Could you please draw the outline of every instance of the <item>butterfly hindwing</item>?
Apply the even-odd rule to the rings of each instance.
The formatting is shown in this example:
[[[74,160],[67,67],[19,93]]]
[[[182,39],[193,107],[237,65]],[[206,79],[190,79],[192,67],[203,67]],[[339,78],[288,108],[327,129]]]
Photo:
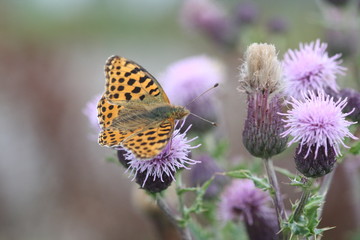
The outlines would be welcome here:
[[[169,100],[161,86],[153,76],[145,69],[136,63],[125,58],[117,56],[112,56],[107,61],[105,66],[106,88],[105,96],[111,103],[122,104],[129,102],[141,102],[145,104],[158,103],[169,103]]]
[[[138,159],[149,159],[157,155],[162,151],[169,141],[173,132],[174,128],[174,120],[167,120],[157,125],[159,126],[152,127],[140,132],[133,136],[131,136],[124,140],[122,144],[125,148],[129,149]]]

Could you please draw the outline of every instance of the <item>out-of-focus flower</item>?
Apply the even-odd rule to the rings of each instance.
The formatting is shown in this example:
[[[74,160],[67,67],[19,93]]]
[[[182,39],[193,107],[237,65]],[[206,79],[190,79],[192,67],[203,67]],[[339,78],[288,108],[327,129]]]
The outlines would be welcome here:
[[[186,135],[191,126],[188,127],[185,131],[181,132],[182,125],[181,127],[175,130],[171,139],[168,144],[160,154],[154,158],[149,160],[138,160],[131,151],[124,149],[119,150],[126,150],[126,153],[122,152],[118,153],[119,160],[127,166],[128,166],[128,170],[140,186],[150,192],[159,192],[167,188],[175,178],[174,177],[175,172],[180,169],[190,169],[187,165],[193,165],[200,162],[188,157],[192,149],[199,147],[201,145],[192,146],[189,144],[197,138],[188,139]]]
[[[269,158],[285,150],[287,139],[280,137],[280,133],[284,130],[284,124],[278,114],[281,110],[281,102],[280,97],[274,94],[280,90],[282,84],[280,79],[281,73],[280,63],[277,59],[275,47],[267,44],[251,44],[248,48],[245,54],[245,61],[241,67],[239,91],[248,93],[248,113],[243,132],[243,143],[247,150],[254,156],[262,158]]]
[[[338,95],[342,98],[347,98],[347,105],[344,107],[343,112],[351,112],[347,117],[353,121],[355,121],[358,123],[360,123],[360,93],[354,89],[346,88],[341,90],[340,91]]]
[[[102,96],[101,94],[94,96],[91,100],[87,102],[86,106],[84,107],[82,111],[85,116],[87,117],[90,123],[91,127],[93,127],[95,130],[100,131],[100,127],[97,116],[98,114],[97,105]]]
[[[268,31],[271,33],[275,33],[277,34],[284,33],[288,31],[288,21],[285,19],[281,17],[274,17],[270,19],[269,19],[266,26],[267,26]]]
[[[326,2],[337,7],[342,7],[346,6],[349,1],[350,0],[323,0]]]
[[[186,29],[200,31],[209,37],[216,42],[223,44],[227,44],[231,43],[232,34],[232,28],[231,23],[227,16],[223,6],[216,2],[212,0],[184,0],[180,16],[180,20]]]
[[[199,186],[203,184],[208,180],[217,172],[222,172],[223,170],[215,163],[214,159],[207,155],[203,155],[195,159],[201,162],[202,163],[197,164],[191,169],[190,174],[190,181],[192,186]],[[227,178],[223,176],[219,175],[218,174],[208,188],[205,194],[205,197],[210,199],[211,198],[217,197],[219,193],[222,189],[223,185],[227,182]]]
[[[307,145],[307,151],[304,157],[305,158],[309,155],[311,151],[315,152],[315,157],[316,159],[320,147],[323,146],[326,155],[328,152],[328,146],[332,147],[336,156],[341,155],[340,149],[340,145],[347,147],[344,142],[344,138],[347,137],[358,139],[349,131],[348,127],[355,123],[346,120],[345,117],[352,113],[343,113],[342,111],[347,103],[346,99],[338,99],[335,103],[332,97],[321,92],[316,94],[313,92],[308,92],[308,94],[303,93],[303,100],[298,100],[292,97],[289,103],[292,108],[286,113],[280,113],[288,118],[282,121],[286,123],[285,127],[288,129],[282,133],[282,136],[291,136],[294,138],[287,144],[290,145],[295,142],[299,142],[301,146]],[[311,148],[315,145],[315,149]],[[301,147],[298,151],[302,151]]]
[[[247,180],[235,180],[225,189],[220,198],[218,213],[220,218],[225,221],[244,221],[249,237],[249,239],[256,240],[270,240],[277,239],[277,234],[279,230],[276,214],[274,209],[269,207],[268,205],[271,201],[270,195],[255,187],[252,181],[245,179]]]
[[[299,50],[289,50],[285,53],[283,63],[283,69],[285,84],[285,93],[299,100],[302,96],[301,92],[314,91],[320,91],[329,88],[337,93],[338,87],[336,80],[337,75],[344,74],[345,68],[341,66],[340,53],[330,57],[326,51],[327,45],[326,43],[321,43],[320,40],[307,44],[300,44]]]
[[[328,43],[328,50],[330,54],[332,54],[341,53],[343,58],[356,55],[358,48],[359,43],[359,39],[357,31],[345,30],[329,29],[325,31],[325,38]]]
[[[168,95],[171,102],[177,105],[186,106],[196,97],[217,83],[222,83],[224,76],[224,68],[219,61],[208,57],[200,55],[187,58],[174,63],[168,67],[166,71],[160,76],[159,80],[163,85],[165,91]],[[208,93],[186,107],[190,110],[190,111],[207,119],[212,121],[216,121],[216,114],[215,103],[213,97],[213,93]],[[212,126],[197,118],[190,115],[186,121],[193,124],[193,130],[205,130]]]
[[[259,15],[259,10],[257,5],[255,5],[255,3],[251,1],[246,1],[248,2],[242,2],[237,5],[235,11],[235,19],[238,23],[243,24],[251,24],[255,23],[258,19]]]

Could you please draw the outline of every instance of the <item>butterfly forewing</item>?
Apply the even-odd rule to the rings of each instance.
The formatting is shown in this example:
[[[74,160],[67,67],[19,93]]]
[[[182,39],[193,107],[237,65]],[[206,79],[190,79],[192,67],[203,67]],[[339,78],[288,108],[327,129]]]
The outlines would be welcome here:
[[[112,56],[107,61],[105,66],[106,86],[105,96],[112,103],[120,104],[123,102],[141,102],[146,104],[157,103],[169,103],[169,100],[162,88],[155,78],[142,67],[134,62],[118,56]]]

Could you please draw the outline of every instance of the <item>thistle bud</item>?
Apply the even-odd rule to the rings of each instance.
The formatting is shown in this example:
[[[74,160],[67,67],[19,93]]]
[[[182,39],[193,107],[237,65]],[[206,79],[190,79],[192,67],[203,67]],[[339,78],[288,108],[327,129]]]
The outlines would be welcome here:
[[[267,93],[256,93],[248,96],[248,114],[245,122],[243,134],[243,143],[246,148],[253,156],[261,158],[269,158],[280,153],[285,150],[288,138],[286,137],[281,137],[280,135],[285,129],[281,116],[277,113],[281,111],[281,102],[279,97],[275,96],[271,99],[269,104],[267,103],[268,99]]]
[[[280,64],[277,58],[275,47],[272,45],[255,43],[249,46],[245,54],[245,61],[241,67],[239,91],[244,92],[248,94],[248,113],[243,132],[243,142],[248,151],[254,156],[262,158],[269,158],[284,151],[288,139],[280,137],[280,133],[284,130],[284,124],[278,112],[281,112],[281,101],[279,95],[272,96],[279,91],[282,85],[281,78],[281,69]]]

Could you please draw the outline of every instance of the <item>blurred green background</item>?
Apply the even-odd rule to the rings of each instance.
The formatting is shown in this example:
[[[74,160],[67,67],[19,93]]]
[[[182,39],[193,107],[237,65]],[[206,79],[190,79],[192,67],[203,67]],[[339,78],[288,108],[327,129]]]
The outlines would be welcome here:
[[[65,0],[10,0],[0,2],[0,210],[0,239],[98,239],[160,239],[151,221],[140,210],[134,196],[137,187],[130,180],[122,168],[106,162],[105,157],[114,155],[113,151],[97,146],[95,134],[82,110],[89,100],[104,89],[104,63],[108,57],[115,54],[129,58],[139,63],[157,77],[170,63],[189,56],[204,54],[221,59],[227,66],[228,75],[222,91],[226,97],[220,99],[227,128],[221,128],[231,144],[229,158],[248,154],[236,145],[241,143],[241,129],[245,114],[245,98],[234,91],[237,84],[237,68],[246,45],[256,40],[275,44],[281,57],[287,48],[296,48],[300,42],[308,42],[324,36],[325,29],[318,4],[311,0],[295,1],[254,1],[259,9],[259,20],[257,25],[240,32],[238,48],[224,49],[199,33],[186,30],[179,21],[182,1],[170,0],[153,0],[149,1],[131,0],[116,1],[84,0],[75,1]],[[337,226],[327,239],[343,239],[345,235],[359,227],[360,217],[351,204],[344,200],[347,188],[341,190],[344,198],[336,201],[325,210],[324,223]],[[288,30],[281,34],[266,33],[266,21],[273,16],[281,16],[287,21]],[[236,4],[242,1],[228,0],[222,2],[230,14]],[[347,173],[337,182],[344,184]],[[350,80],[346,85],[355,86]],[[346,204],[341,207],[337,204]]]

